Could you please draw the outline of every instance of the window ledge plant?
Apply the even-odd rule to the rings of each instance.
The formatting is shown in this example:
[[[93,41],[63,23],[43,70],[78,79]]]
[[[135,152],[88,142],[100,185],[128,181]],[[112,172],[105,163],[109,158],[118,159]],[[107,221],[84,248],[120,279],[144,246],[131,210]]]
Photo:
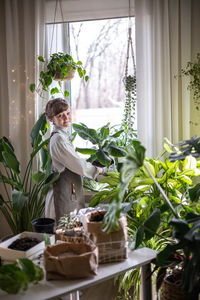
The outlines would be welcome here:
[[[45,60],[43,56],[39,56],[38,59],[40,62],[44,64],[44,70],[40,72],[39,81],[39,85],[38,83],[37,87],[35,83],[30,84],[30,89],[32,92],[36,91],[41,97],[44,91],[49,91],[51,95],[59,93],[63,93],[61,87],[61,81],[66,80],[71,80],[73,77],[75,72],[77,71],[80,78],[83,78],[87,82],[89,77],[86,75],[86,71],[83,67],[81,61],[75,62],[71,55],[61,52],[57,52],[59,53],[54,53],[50,56],[50,60]],[[53,80],[58,81],[58,86],[56,87],[50,88]],[[69,96],[69,93],[66,89],[64,92],[64,97]]]

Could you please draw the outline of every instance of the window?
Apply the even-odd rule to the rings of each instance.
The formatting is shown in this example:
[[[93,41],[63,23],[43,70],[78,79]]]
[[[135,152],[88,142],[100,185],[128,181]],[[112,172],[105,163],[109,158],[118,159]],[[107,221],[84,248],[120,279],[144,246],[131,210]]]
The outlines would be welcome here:
[[[58,51],[71,53],[75,61],[81,60],[90,80],[87,83],[79,78],[78,73],[69,84],[72,113],[73,122],[78,123],[82,122],[88,126],[96,129],[110,122],[111,125],[120,125],[123,119],[123,115],[125,99],[125,87],[123,81],[125,75],[125,71],[127,55],[128,31],[128,27],[131,20],[133,46],[135,49],[135,41],[134,37],[135,27],[135,18],[119,18],[115,19],[110,19],[93,21],[75,22],[52,25],[47,25],[48,52],[53,53]],[[129,72],[133,75],[133,66],[131,58],[129,60]],[[81,142],[83,147],[83,142],[77,138],[75,140],[76,147]]]
[[[71,82],[71,97],[73,112],[73,118],[74,122],[82,122],[90,127],[97,128],[102,126],[109,122],[113,125],[120,124],[122,120],[125,96],[125,89],[123,81],[125,70],[127,50],[127,42],[128,18],[115,19],[95,21],[80,22],[70,23],[69,27],[70,43],[70,49],[75,59],[82,61],[90,80],[86,83],[77,76]],[[134,23],[133,17],[131,22]]]

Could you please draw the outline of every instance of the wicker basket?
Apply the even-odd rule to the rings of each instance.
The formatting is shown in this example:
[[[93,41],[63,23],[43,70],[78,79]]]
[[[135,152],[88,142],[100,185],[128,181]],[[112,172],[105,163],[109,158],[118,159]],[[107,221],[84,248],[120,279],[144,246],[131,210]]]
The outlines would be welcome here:
[[[161,288],[161,291],[160,300],[198,300],[198,294],[191,293],[187,293],[182,290],[180,286],[180,282],[178,282],[174,283],[170,282],[166,277],[163,281]]]
[[[56,72],[56,74],[54,78],[55,81],[68,81],[72,79],[73,79],[76,70],[71,70],[73,71],[68,70],[68,76],[64,78],[62,78],[61,73],[58,69]]]

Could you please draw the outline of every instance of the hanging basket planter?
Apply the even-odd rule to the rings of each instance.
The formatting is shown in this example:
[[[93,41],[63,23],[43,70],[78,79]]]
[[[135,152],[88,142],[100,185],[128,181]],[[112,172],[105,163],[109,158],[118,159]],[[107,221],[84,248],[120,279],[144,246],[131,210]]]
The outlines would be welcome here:
[[[65,76],[63,76],[63,73],[59,70],[57,68],[56,73],[54,79],[56,81],[69,81],[73,79],[75,74],[76,70],[71,70],[71,67],[68,67],[66,73],[68,74]]]

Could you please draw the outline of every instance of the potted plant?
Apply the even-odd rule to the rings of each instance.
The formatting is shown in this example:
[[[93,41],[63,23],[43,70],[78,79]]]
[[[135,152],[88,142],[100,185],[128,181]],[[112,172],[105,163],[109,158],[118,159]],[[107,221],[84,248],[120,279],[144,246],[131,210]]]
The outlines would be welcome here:
[[[2,183],[6,196],[0,195],[0,209],[12,231],[15,234],[25,231],[32,231],[31,220],[37,218],[41,217],[44,211],[45,202],[45,198],[51,184],[59,178],[59,172],[52,173],[51,168],[51,159],[47,147],[49,139],[42,139],[47,130],[47,125],[45,115],[43,114],[36,123],[33,128],[30,135],[31,137],[32,152],[30,154],[30,159],[28,163],[24,174],[21,173],[20,167],[20,163],[16,157],[14,149],[12,145],[6,137],[2,137],[0,140],[0,182]],[[35,171],[33,168],[34,162],[39,151],[41,151],[41,161],[39,166],[39,170]],[[11,187],[11,193],[9,192]]]
[[[85,124],[81,123],[82,124],[77,124],[73,123],[72,126],[76,133],[82,138],[92,143],[94,145],[89,148],[81,148],[77,147],[75,151],[81,152],[79,153],[90,155],[90,156],[87,160],[95,165],[100,166],[104,166],[109,167],[110,164],[114,162],[113,158],[118,157],[122,157],[126,155],[126,151],[122,147],[118,146],[118,137],[122,134],[123,130],[120,130],[114,133],[111,133],[110,125],[109,123],[96,130],[91,128],[88,128]]]
[[[41,56],[37,57],[39,61],[44,64],[44,70],[40,72],[39,81],[38,87],[34,83],[30,84],[30,89],[33,93],[35,91],[41,96],[43,91],[49,91],[51,95],[59,93],[63,93],[61,87],[61,81],[66,80],[70,80],[74,77],[74,73],[77,71],[80,78],[83,78],[87,83],[88,77],[86,74],[86,70],[82,66],[82,61],[75,62],[71,55],[62,52],[58,52],[51,55],[50,60],[46,60]],[[56,87],[50,88],[51,84],[52,84],[53,80],[58,81],[58,86]],[[65,97],[69,96],[69,92],[65,89],[64,94]]]

